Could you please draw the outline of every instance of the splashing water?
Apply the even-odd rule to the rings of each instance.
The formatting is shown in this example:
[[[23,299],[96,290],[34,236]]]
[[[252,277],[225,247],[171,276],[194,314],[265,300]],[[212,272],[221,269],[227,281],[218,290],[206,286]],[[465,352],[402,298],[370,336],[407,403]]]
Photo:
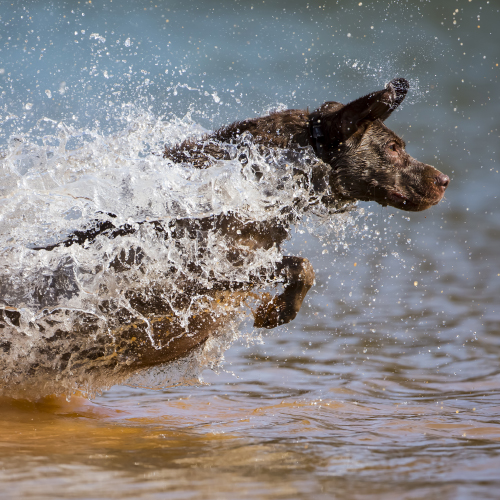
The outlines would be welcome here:
[[[198,289],[212,290],[215,282],[248,283],[251,276],[267,270],[268,277],[282,256],[278,248],[247,252],[238,266],[228,257],[228,243],[215,228],[203,228],[193,237],[190,222],[233,213],[242,221],[265,221],[289,216],[289,207],[301,205],[297,200],[306,199],[305,192],[294,182],[292,167],[283,156],[266,157],[250,143],[245,145],[253,167],[257,164],[263,176],[257,179],[249,163],[243,166],[236,158],[235,146],[230,160],[220,161],[205,171],[162,158],[163,145],[176,143],[190,136],[200,137],[206,132],[188,117],[166,121],[129,108],[122,132],[106,138],[96,130],[83,130],[53,122],[56,133],[39,137],[36,141],[14,136],[1,154],[0,223],[0,338],[2,382],[0,392],[31,397],[52,393],[83,391],[88,397],[119,382],[158,387],[198,380],[203,367],[218,365],[225,349],[240,335],[238,325],[244,317],[243,300],[235,294],[231,299],[212,293],[185,293],[186,283],[197,283]],[[181,337],[197,345],[192,320],[212,321],[212,337],[185,360],[153,368],[132,363],[138,348],[154,357],[169,349],[170,342]],[[331,216],[325,207],[311,205],[302,224],[321,237],[334,231],[338,242],[343,241],[345,228],[356,221],[350,214]],[[128,228],[111,238],[99,233],[94,240],[79,244],[60,245],[78,231],[85,231],[99,223]],[[158,332],[166,328],[171,334],[167,343]],[[175,353],[170,356],[161,355],[162,362],[176,359]],[[307,168],[309,158],[306,153],[300,161]]]

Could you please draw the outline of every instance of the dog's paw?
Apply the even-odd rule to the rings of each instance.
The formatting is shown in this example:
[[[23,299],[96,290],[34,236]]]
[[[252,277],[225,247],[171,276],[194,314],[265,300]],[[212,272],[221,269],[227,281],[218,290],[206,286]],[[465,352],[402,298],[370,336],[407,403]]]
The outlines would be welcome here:
[[[262,304],[253,312],[254,316],[254,327],[271,329],[290,321],[290,319],[286,318],[284,314],[286,308],[286,304],[280,295],[272,299],[270,295],[266,293],[262,298]]]

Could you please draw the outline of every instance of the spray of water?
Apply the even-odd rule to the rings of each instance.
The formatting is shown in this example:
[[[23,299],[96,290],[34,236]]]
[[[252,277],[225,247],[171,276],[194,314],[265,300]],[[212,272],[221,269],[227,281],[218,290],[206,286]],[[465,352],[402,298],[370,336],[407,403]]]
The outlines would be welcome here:
[[[193,221],[206,221],[231,214],[239,221],[261,222],[290,217],[321,238],[335,233],[335,241],[342,243],[346,226],[356,223],[350,214],[332,216],[326,208],[307,199],[307,186],[298,186],[286,154],[269,158],[250,143],[244,145],[252,161],[242,165],[228,145],[231,158],[204,170],[162,158],[164,144],[172,144],[192,135],[200,137],[205,131],[187,118],[164,120],[128,106],[124,108],[122,131],[106,137],[97,129],[80,129],[61,123],[49,123],[55,133],[12,137],[0,157],[0,350],[1,392],[32,397],[55,392],[69,394],[79,389],[89,397],[116,383],[155,387],[199,381],[202,368],[219,364],[226,348],[240,335],[239,324],[248,312],[246,298],[239,290],[256,275],[269,277],[282,256],[279,248],[240,253],[237,266],[228,249],[229,244],[216,228],[203,223],[193,231]],[[64,244],[72,234],[104,226],[127,229],[113,233],[105,232],[81,244]],[[190,357],[178,362],[174,347],[180,338],[194,347]],[[197,346],[200,324],[211,333],[209,340]],[[231,283],[232,296],[215,290],[220,282]],[[312,164],[306,152],[299,161],[305,171]],[[142,355],[153,362],[137,362]],[[46,120],[39,121],[40,129],[47,126]],[[262,175],[255,177],[255,164]]]

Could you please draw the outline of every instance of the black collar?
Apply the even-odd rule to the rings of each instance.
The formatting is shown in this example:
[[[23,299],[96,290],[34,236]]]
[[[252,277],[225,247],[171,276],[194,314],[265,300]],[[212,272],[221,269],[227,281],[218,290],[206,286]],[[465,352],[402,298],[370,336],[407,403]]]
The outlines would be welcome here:
[[[317,119],[311,120],[309,124],[311,137],[313,148],[319,158],[322,158],[324,149],[324,135],[322,131],[321,123],[321,119]]]

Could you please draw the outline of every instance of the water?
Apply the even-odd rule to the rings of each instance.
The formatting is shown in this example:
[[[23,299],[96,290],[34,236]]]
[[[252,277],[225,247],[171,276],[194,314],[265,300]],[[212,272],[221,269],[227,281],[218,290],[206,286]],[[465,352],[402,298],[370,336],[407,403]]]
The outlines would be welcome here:
[[[345,101],[376,89],[397,75],[408,77],[412,92],[387,124],[406,140],[409,153],[452,177],[445,200],[431,210],[414,215],[367,204],[340,244],[336,233],[321,234],[321,227],[299,227],[283,253],[307,256],[316,269],[316,283],[295,322],[259,336],[247,322],[236,329],[242,337],[224,354],[225,361],[216,371],[203,370],[204,385],[155,390],[115,386],[92,401],[51,397],[36,401],[3,398],[0,403],[1,485],[3,497],[50,498],[337,498],[496,498],[499,485],[499,320],[498,115],[498,7],[492,2],[443,1],[336,5],[208,3],[125,4],[104,3],[24,6],[2,5],[0,84],[2,152],[17,152],[0,187],[1,199],[18,225],[5,226],[7,217],[2,218],[2,251],[5,256],[7,235],[16,238],[9,251],[71,229],[96,210],[119,209],[124,221],[144,216],[142,200],[152,192],[162,201],[176,197],[176,190],[150,190],[165,180],[159,159],[149,154],[165,143],[278,107],[312,107],[331,98]],[[72,175],[86,180],[81,189],[95,186],[108,196],[96,196],[68,214],[68,195],[47,184],[45,178],[67,187]],[[119,187],[132,186],[133,204],[122,203]],[[33,269],[9,254],[8,269]],[[203,209],[179,189],[179,196],[195,212]],[[163,203],[152,204],[150,216],[158,216]],[[237,192],[236,169],[231,181],[226,184]],[[180,170],[176,178],[183,189],[187,181]],[[22,213],[33,217],[30,224],[20,223]],[[48,176],[29,176],[44,169]]]

